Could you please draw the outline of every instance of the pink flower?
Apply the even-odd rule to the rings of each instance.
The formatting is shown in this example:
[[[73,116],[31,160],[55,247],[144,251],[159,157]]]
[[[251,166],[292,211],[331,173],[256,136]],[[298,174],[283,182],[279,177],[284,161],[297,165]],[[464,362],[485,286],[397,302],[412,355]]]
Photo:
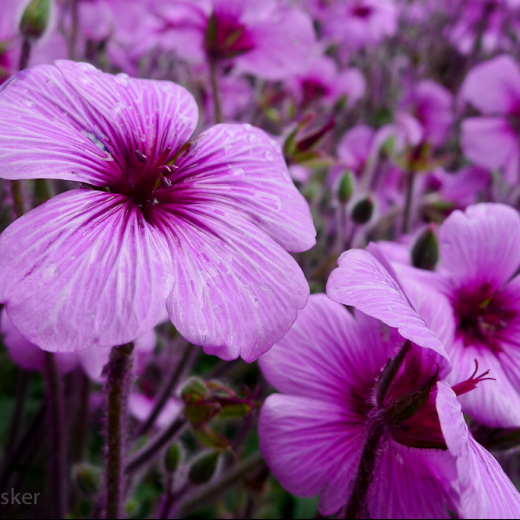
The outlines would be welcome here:
[[[356,307],[355,318],[342,306],[329,300],[325,295],[313,295],[291,331],[269,352],[260,359],[261,368],[270,382],[282,393],[269,396],[261,412],[259,430],[262,454],[274,474],[289,491],[300,496],[321,495],[320,513],[331,516],[344,506],[345,518],[447,518],[454,516],[465,518],[511,518],[520,514],[520,496],[494,459],[469,434],[455,394],[470,391],[485,377],[471,378],[452,389],[444,380],[451,367],[442,344],[410,305],[398,283],[375,258],[367,252],[352,250],[343,255],[328,284],[328,293],[333,298]],[[420,312],[428,317],[442,336],[441,312],[423,300]],[[384,324],[360,311],[360,307],[372,315],[383,319]]]
[[[454,368],[448,379],[453,383],[468,377],[472,373],[475,359],[483,370],[490,370],[491,377],[497,380],[461,398],[464,411],[482,423],[491,427],[520,427],[520,356],[518,352],[520,341],[520,277],[516,276],[520,267],[520,217],[515,209],[501,204],[478,204],[467,208],[465,212],[454,211],[439,228],[440,264],[436,273],[405,269],[400,276],[405,282],[405,277],[416,280],[431,293],[430,298],[439,300],[443,296],[451,305],[444,319],[454,330],[446,344]]]
[[[211,60],[223,61],[234,64],[239,71],[272,80],[279,80],[301,72],[305,69],[308,57],[315,43],[315,35],[311,18],[301,10],[287,7],[275,0],[265,0],[261,2],[246,0],[209,0],[197,3],[184,0],[176,0],[168,4],[156,6],[156,12],[164,22],[163,39],[184,58],[190,60],[200,60],[205,56]],[[189,39],[190,45],[185,44]]]
[[[386,37],[395,35],[397,31],[398,9],[393,0],[340,0],[329,7],[323,16],[323,29],[325,37],[329,38],[339,43],[343,43],[348,48],[354,50],[379,44]]]
[[[466,157],[478,166],[491,170],[503,169],[506,180],[512,184],[518,181],[520,162],[519,130],[520,112],[520,70],[517,64],[511,57],[503,55],[478,65],[471,70],[467,76],[461,90],[461,98],[483,113],[485,117],[475,117],[464,120],[462,124],[462,146]]]
[[[247,125],[219,125],[190,140],[198,119],[194,98],[184,89],[172,83],[132,79],[125,75],[107,75],[87,64],[60,61],[54,66],[39,66],[16,75],[0,89],[0,175],[6,179],[56,178],[83,183],[79,188],[60,194],[16,221],[0,237],[0,296],[14,324],[31,342],[51,351],[78,351],[95,345],[108,347],[132,341],[154,327],[166,304],[173,324],[186,339],[227,360],[241,356],[251,362],[285,334],[308,299],[309,288],[301,270],[287,251],[296,252],[311,248],[316,238],[308,205],[292,183],[278,145],[259,130]]]

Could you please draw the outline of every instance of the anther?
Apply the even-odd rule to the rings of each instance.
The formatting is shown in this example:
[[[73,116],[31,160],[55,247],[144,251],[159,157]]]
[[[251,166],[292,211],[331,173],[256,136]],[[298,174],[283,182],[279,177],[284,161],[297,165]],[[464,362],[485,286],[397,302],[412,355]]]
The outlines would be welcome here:
[[[144,164],[147,162],[147,158],[141,151],[137,150],[135,150],[135,154],[137,159],[142,163]]]

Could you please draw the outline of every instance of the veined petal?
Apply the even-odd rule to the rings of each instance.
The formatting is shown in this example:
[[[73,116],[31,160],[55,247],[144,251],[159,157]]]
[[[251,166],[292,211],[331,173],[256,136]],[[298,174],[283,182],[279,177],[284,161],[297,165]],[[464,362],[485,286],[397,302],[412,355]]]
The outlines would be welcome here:
[[[254,361],[284,336],[296,319],[297,311],[306,305],[309,295],[309,287],[301,270],[293,258],[271,238],[235,211],[224,206],[200,203],[190,205],[174,204],[157,206],[153,223],[167,240],[174,263],[175,283],[167,304],[170,317],[177,330],[192,343],[205,347],[206,352],[228,360],[241,356],[247,362]]]
[[[463,99],[485,114],[505,114],[515,109],[520,101],[520,70],[515,60],[510,56],[502,55],[474,67],[468,74],[461,89]]]
[[[47,350],[58,352],[71,352],[85,349],[94,345],[108,347],[127,343],[147,332],[156,324],[172,288],[172,273],[171,260],[164,238],[145,221],[138,209],[121,196],[98,191],[72,190],[56,197],[17,220],[0,237],[0,300],[5,304],[10,317],[17,328],[32,342]]]
[[[299,314],[294,326],[272,349],[260,358],[260,366],[268,381],[278,390],[284,393],[311,398],[322,398],[327,400],[354,406],[359,403],[352,402],[353,395],[365,402],[371,389],[366,387],[368,382],[372,386],[380,372],[381,368],[394,353],[396,347],[383,342],[379,329],[372,319],[358,322],[345,307],[332,301],[324,294],[311,295],[307,305]]]
[[[440,377],[444,377],[452,368],[443,345],[413,308],[398,283],[375,257],[363,250],[350,250],[342,254],[338,262],[339,266],[330,276],[327,285],[327,293],[331,299],[346,305],[351,305],[371,316],[380,320],[389,326],[396,328],[403,337],[426,349],[430,349],[432,354],[427,357],[436,357],[439,368]]]
[[[479,287],[487,283],[496,290],[514,275],[520,265],[520,216],[516,210],[508,206],[500,204],[478,204],[468,207],[465,212],[458,210],[452,213],[440,227],[439,232],[440,249],[443,267],[449,271],[455,285],[459,287],[475,284]]]
[[[355,476],[363,445],[363,426],[352,422],[351,418],[345,414],[345,407],[327,402],[301,397],[274,394],[269,396],[261,410],[259,424],[260,449],[265,460],[274,475],[288,491],[299,496],[310,497],[324,493],[320,507],[320,512],[325,515],[333,514],[343,506],[347,498],[343,490]],[[329,485],[332,481],[340,479],[342,486]]]
[[[457,458],[457,468],[460,490],[461,507],[464,518],[518,518],[520,514],[520,495],[495,459],[469,435],[468,430],[461,411],[461,406],[454,392],[446,382],[440,381],[437,385],[437,408],[443,434],[450,452]]]
[[[188,152],[180,157],[176,164],[178,168],[177,174],[171,177],[175,184],[169,192],[172,202],[200,203],[209,202],[213,205],[223,205],[241,213],[288,251],[297,252],[309,249],[314,245],[316,234],[308,205],[293,183],[278,145],[262,131],[248,125],[237,125],[223,124],[211,128],[196,139]]]
[[[172,148],[171,157],[189,139],[197,123],[197,109],[194,99],[184,88],[169,82],[133,79],[126,76],[105,74],[89,64],[58,60],[55,65],[42,65],[22,71],[9,80],[0,91],[0,176],[9,179],[42,178],[56,178],[104,186],[119,180],[126,174],[126,158],[135,158],[135,149],[152,159],[163,153],[168,147]]]

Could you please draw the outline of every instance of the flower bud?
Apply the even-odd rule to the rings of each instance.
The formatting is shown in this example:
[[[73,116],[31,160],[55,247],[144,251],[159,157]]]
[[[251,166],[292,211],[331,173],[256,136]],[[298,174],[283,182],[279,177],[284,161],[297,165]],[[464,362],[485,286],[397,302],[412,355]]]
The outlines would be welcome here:
[[[351,216],[352,220],[357,224],[361,225],[367,223],[372,217],[374,209],[374,204],[371,197],[367,197],[360,200],[356,203],[352,209]]]
[[[166,470],[171,474],[173,474],[177,471],[181,458],[181,449],[180,445],[175,441],[168,449],[165,454],[164,462]]]
[[[351,172],[347,170],[342,177],[338,189],[338,197],[341,203],[345,204],[349,201],[352,196],[354,189],[354,184],[353,177]]]
[[[101,482],[101,470],[94,466],[82,463],[74,466],[73,469],[73,479],[78,489],[84,496],[91,497],[97,494],[100,488]]]
[[[219,452],[208,452],[196,458],[189,470],[188,477],[190,482],[195,485],[201,485],[209,482],[214,475],[216,471],[219,458]]]
[[[31,1],[24,10],[20,23],[20,31],[25,39],[35,40],[39,39],[44,33],[48,25],[50,14],[50,0],[31,0]]]
[[[412,265],[417,268],[433,271],[439,259],[439,246],[433,225],[431,225],[420,235],[414,245],[411,253]]]
[[[192,402],[200,400],[206,398],[210,396],[210,392],[205,383],[201,378],[195,377],[188,380],[181,390],[181,397],[185,403]]]

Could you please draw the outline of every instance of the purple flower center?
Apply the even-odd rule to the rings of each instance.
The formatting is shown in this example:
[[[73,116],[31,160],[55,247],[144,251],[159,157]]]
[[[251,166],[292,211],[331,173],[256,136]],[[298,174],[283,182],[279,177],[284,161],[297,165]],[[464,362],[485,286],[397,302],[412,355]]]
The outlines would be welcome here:
[[[453,305],[457,326],[457,336],[462,339],[464,346],[478,346],[487,347],[495,353],[501,352],[501,333],[508,327],[508,323],[517,316],[516,311],[508,309],[501,294],[493,290],[490,284],[486,283],[476,289],[462,288],[458,290],[453,301]]]
[[[230,59],[250,51],[254,48],[254,44],[251,35],[245,26],[236,17],[220,15],[215,12],[209,19],[205,37],[205,46],[206,52],[211,59],[216,60]]]
[[[327,86],[315,79],[309,79],[305,79],[302,83],[303,103],[304,105],[309,104],[318,99],[328,94],[329,90]]]
[[[375,10],[371,7],[366,5],[360,4],[358,4],[352,8],[351,12],[352,16],[358,17],[359,18],[366,19],[371,16],[374,11]]]

